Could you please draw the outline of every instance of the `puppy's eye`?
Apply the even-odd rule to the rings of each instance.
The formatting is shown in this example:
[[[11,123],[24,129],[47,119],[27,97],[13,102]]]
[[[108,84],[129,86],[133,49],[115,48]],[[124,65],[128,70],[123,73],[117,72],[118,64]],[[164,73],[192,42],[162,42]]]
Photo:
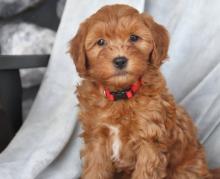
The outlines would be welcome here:
[[[102,46],[104,46],[106,43],[107,42],[103,39],[99,39],[97,42],[97,45]]]
[[[132,34],[131,36],[130,34],[129,40],[132,42],[137,42],[139,40],[139,36]]]

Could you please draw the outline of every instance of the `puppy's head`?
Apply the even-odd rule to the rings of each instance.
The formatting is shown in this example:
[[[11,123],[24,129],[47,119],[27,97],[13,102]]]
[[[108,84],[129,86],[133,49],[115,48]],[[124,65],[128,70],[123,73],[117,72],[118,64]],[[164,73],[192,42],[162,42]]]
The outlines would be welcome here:
[[[168,34],[164,27],[156,23],[150,16],[145,13],[141,14],[135,9],[126,5],[113,5],[111,6],[106,6],[102,8],[80,25],[80,27],[77,33],[70,43],[70,52],[75,63],[77,71],[81,77],[88,78],[97,81],[106,85],[124,86],[129,85],[137,80],[146,73],[147,73],[150,66],[153,66],[159,68],[162,62],[166,58],[169,41]]]

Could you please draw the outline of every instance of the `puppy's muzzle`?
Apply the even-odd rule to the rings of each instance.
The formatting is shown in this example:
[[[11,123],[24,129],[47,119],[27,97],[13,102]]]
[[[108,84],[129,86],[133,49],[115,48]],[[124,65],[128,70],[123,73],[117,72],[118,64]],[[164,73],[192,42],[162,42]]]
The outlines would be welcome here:
[[[113,63],[116,68],[121,69],[125,68],[127,65],[127,61],[129,60],[125,57],[117,57],[113,59]]]

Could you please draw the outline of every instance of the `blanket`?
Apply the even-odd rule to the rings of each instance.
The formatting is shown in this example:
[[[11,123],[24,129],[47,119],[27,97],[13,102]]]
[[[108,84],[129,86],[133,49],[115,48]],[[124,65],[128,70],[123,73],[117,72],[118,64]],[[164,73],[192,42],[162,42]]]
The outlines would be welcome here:
[[[220,8],[220,1],[216,0],[211,1],[195,0],[182,0],[178,1],[166,0],[162,2],[158,0],[146,1],[145,7],[156,20],[166,26],[170,34],[171,41],[169,51],[169,58],[166,63],[162,66],[162,70],[167,80],[168,86],[178,102],[185,107],[193,119],[198,128],[198,136],[200,140],[204,145],[207,153],[208,161],[209,165],[211,168],[220,166],[220,140],[217,139],[220,134],[220,45],[220,38],[219,34],[220,26],[220,22],[218,18],[220,15],[219,6]]]

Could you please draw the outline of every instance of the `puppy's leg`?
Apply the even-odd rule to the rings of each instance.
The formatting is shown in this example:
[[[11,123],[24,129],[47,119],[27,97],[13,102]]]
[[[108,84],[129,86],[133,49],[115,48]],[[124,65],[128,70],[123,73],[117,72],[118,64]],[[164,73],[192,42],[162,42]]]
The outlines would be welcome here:
[[[118,174],[114,175],[114,179],[131,179],[131,174],[123,173]]]
[[[203,149],[198,149],[200,150],[197,150],[188,157],[187,158],[187,154],[185,155],[184,160],[183,162],[182,162],[178,165],[174,167],[171,167],[170,171],[169,169],[168,177],[166,178],[173,179],[211,179],[213,178],[209,171],[209,170],[205,161],[205,158]],[[192,150],[194,149],[189,149]]]
[[[166,155],[161,151],[159,151],[159,148],[154,145],[154,144],[146,142],[143,142],[140,146],[137,152],[137,161],[135,167],[135,169],[132,175],[132,179],[162,179],[166,177],[167,159]]]
[[[112,179],[113,177],[113,168],[110,156],[110,152],[108,151],[108,147],[106,147],[107,143],[105,140],[100,137],[101,138],[94,139],[94,141],[89,143],[85,145],[85,148],[83,152],[83,169],[81,179]]]

